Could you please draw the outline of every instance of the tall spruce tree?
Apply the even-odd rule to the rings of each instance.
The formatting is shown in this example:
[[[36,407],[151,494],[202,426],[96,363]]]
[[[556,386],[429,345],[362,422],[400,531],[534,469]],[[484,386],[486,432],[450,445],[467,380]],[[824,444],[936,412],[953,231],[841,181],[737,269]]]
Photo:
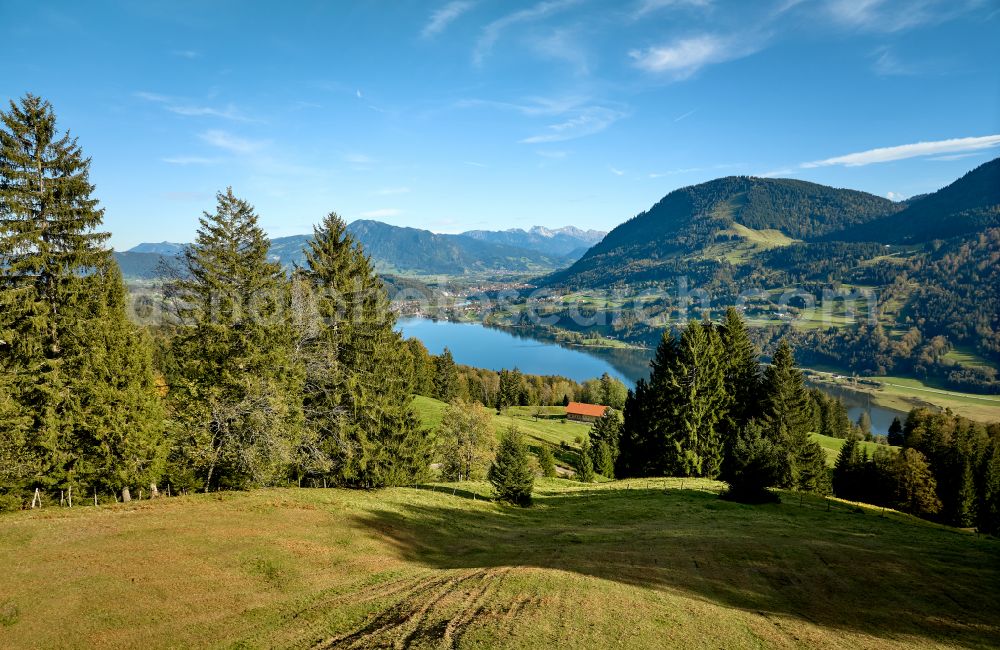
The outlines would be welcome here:
[[[516,426],[512,425],[501,434],[499,445],[495,458],[488,472],[488,480],[492,484],[497,500],[526,507],[531,505],[534,477],[529,461],[529,455],[521,434]]]
[[[441,354],[434,358],[434,396],[441,401],[450,402],[456,398],[458,394],[458,375],[454,360],[451,352],[446,346]]]
[[[316,229],[306,255],[304,274],[315,294],[320,323],[308,357],[306,400],[307,429],[315,432],[321,451],[330,459],[329,478],[341,484],[376,487],[406,484],[422,479],[428,470],[432,450],[411,406],[416,379],[410,349],[397,331],[385,289],[359,244],[346,231],[346,223],[335,213],[330,213]]]
[[[719,424],[719,434],[722,447],[723,458],[721,470],[724,480],[728,473],[735,443],[741,431],[745,429],[750,420],[760,416],[760,393],[761,389],[760,352],[752,342],[744,320],[735,308],[729,307],[718,331],[722,346],[723,374],[724,389],[730,400],[729,406]]]
[[[198,485],[206,490],[215,487],[239,488],[280,483],[286,476],[302,429],[303,370],[295,355],[296,334],[290,318],[290,287],[281,267],[268,260],[269,242],[251,205],[228,190],[218,193],[215,213],[203,213],[195,243],[184,250],[182,274],[170,285],[170,294],[175,298],[181,326],[172,350],[180,368],[170,394],[176,415],[175,465],[193,467]]]
[[[17,458],[30,460],[34,474],[25,487],[115,490],[138,481],[158,479],[162,420],[147,348],[127,316],[125,290],[115,262],[105,244],[108,235],[99,230],[103,216],[89,179],[90,160],[68,132],[60,134],[51,104],[30,94],[0,113],[0,342],[0,371],[7,375],[6,400],[15,417],[0,419],[0,446],[17,450]]]
[[[717,426],[730,405],[730,399],[725,390],[723,369],[722,346],[717,330],[709,321],[701,323],[692,320],[684,330],[678,342],[675,362],[666,369],[666,378],[661,387],[660,404],[664,410],[663,418],[669,438],[666,450],[667,458],[666,466],[673,476],[701,476],[713,478],[718,475],[722,459],[722,447]]]
[[[652,474],[651,461],[655,454],[656,440],[651,423],[651,391],[646,379],[638,379],[634,390],[629,390],[623,412],[623,420],[618,453],[615,463],[615,476],[621,478],[642,476]]]
[[[771,365],[765,369],[763,383],[764,410],[763,415],[768,433],[783,452],[787,459],[785,476],[780,484],[785,487],[796,487],[800,471],[809,459],[808,437],[812,406],[805,387],[802,373],[796,366],[791,346],[782,339],[773,357]]]

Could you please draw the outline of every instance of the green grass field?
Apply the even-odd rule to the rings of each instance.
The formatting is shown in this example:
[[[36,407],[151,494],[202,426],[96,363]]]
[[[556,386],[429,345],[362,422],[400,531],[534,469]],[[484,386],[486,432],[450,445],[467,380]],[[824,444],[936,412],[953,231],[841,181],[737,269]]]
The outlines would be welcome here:
[[[103,507],[54,508],[0,515],[0,648],[106,647],[363,648],[575,647],[814,648],[995,647],[1000,643],[1000,541],[944,528],[902,515],[789,494],[781,504],[748,507],[718,499],[719,483],[700,480],[661,479],[585,485],[557,479],[538,481],[534,508],[507,508],[485,500],[485,483],[371,491],[283,489],[177,497]]]
[[[855,384],[846,377],[835,381],[831,375],[843,371],[829,367],[812,367],[810,376],[811,380],[848,388],[862,394],[870,394],[872,403],[888,408],[905,412],[917,407],[932,407],[942,409],[948,408],[958,415],[977,421],[989,423],[1000,421],[1000,395],[983,395],[959,392],[942,389],[913,378],[890,376],[865,378],[865,381],[878,382],[878,387],[862,383]]]
[[[827,464],[833,466],[842,446],[846,441],[843,439],[813,433],[809,436],[819,443],[826,453]],[[880,445],[874,442],[859,441],[859,446],[871,455]]]
[[[498,434],[513,424],[525,435],[528,445],[534,448],[546,445],[553,451],[558,465],[568,469],[572,463],[570,455],[562,452],[562,445],[572,448],[578,448],[577,438],[584,439],[588,434],[592,425],[565,420],[565,409],[559,405],[552,407],[543,407],[543,415],[536,420],[534,416],[535,407],[511,407],[502,415],[497,415],[494,410],[490,409],[493,416],[493,425]],[[424,427],[433,429],[438,426],[447,405],[439,400],[418,395],[414,399],[414,407]]]

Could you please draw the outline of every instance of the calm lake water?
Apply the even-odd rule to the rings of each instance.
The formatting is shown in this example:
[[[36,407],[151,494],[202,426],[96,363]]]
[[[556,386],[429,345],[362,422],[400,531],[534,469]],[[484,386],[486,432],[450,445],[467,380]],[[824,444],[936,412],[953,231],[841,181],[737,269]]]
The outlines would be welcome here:
[[[496,370],[517,368],[525,373],[543,375],[560,375],[579,381],[595,378],[606,372],[632,387],[639,378],[648,376],[648,363],[653,351],[642,350],[567,346],[484,326],[478,323],[457,323],[419,318],[401,319],[397,325],[405,337],[420,339],[432,354],[439,354],[448,346],[457,363]],[[852,421],[856,421],[862,412],[867,410],[872,421],[872,431],[877,434],[885,434],[894,417],[898,416],[905,421],[905,413],[868,404],[867,396],[849,390],[823,386],[818,386],[824,391],[841,398],[847,407]]]

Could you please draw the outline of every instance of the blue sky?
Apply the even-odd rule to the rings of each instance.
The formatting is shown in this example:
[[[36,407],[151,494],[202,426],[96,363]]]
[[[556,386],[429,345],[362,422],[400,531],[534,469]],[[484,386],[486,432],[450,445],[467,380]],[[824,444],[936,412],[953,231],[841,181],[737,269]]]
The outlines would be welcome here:
[[[31,91],[52,100],[63,127],[70,127],[93,160],[92,175],[116,249],[146,241],[190,241],[202,210],[213,208],[214,192],[229,185],[256,205],[263,225],[273,237],[304,233],[328,211],[448,233],[467,229],[565,225],[609,229],[653,204],[672,189],[730,174],[787,176],[899,198],[934,190],[1000,153],[1000,0],[770,0],[730,2],[719,0],[547,0],[518,3],[501,0],[308,2],[10,2],[0,0],[0,30],[6,61],[0,84],[4,100]]]

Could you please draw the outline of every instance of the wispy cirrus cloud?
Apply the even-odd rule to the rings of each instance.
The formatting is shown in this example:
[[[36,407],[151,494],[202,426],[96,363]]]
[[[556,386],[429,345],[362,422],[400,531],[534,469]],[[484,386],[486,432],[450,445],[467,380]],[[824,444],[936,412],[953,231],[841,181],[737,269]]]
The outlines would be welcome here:
[[[429,20],[421,32],[422,37],[427,38],[432,38],[443,32],[449,25],[471,9],[475,4],[468,0],[455,0],[444,5],[432,13]]]
[[[560,142],[596,134],[604,130],[627,115],[623,111],[602,106],[584,106],[572,111],[570,117],[563,121],[546,126],[543,132],[520,140],[521,143],[534,144]]]
[[[715,34],[704,34],[673,41],[662,45],[628,51],[629,56],[637,67],[648,72],[668,75],[677,80],[687,79],[706,66],[746,57],[762,49],[764,44],[762,40],[728,37]]]
[[[532,97],[514,102],[472,99],[463,100],[455,104],[455,108],[484,108],[514,112],[530,118],[548,117],[563,119],[543,127],[540,133],[523,138],[518,142],[528,144],[540,144],[566,141],[598,133],[629,114],[626,107],[613,103],[597,103],[586,97],[574,96],[572,97]]]
[[[255,153],[261,150],[269,144],[269,141],[263,140],[254,140],[241,137],[222,130],[209,130],[199,134],[200,139],[209,144],[218,148],[237,154],[245,155]]]
[[[259,121],[246,115],[233,104],[229,104],[224,107],[219,107],[200,105],[183,99],[155,93],[141,91],[133,94],[137,97],[146,101],[160,105],[167,111],[181,116],[198,117],[211,117],[240,122],[255,122]]]
[[[975,151],[979,151],[1000,146],[1000,134],[986,136],[958,138],[935,141],[927,141],[910,144],[879,148],[801,164],[801,168],[813,168],[839,165],[849,167],[862,166],[919,157]]]
[[[708,7],[712,5],[712,0],[640,0],[634,7],[632,11],[632,19],[638,19],[644,17],[651,13],[666,9],[681,7]]]
[[[384,196],[404,194],[411,192],[411,188],[403,186],[398,187],[388,187],[382,188],[376,191],[375,194]]]
[[[505,31],[516,25],[534,22],[550,16],[578,4],[579,0],[546,0],[531,7],[513,12],[491,22],[484,27],[473,52],[473,62],[477,65],[481,65]]]
[[[823,6],[825,13],[835,21],[847,27],[868,31],[890,33],[903,31],[929,24],[937,24],[948,21],[984,6],[983,0],[827,0]]]
[[[167,157],[160,159],[165,163],[177,165],[212,165],[217,164],[221,161],[216,158],[212,158],[200,156],[189,156],[182,155],[178,156]]]
[[[173,50],[169,53],[173,56],[181,58],[190,59],[196,59],[201,57],[201,53],[199,51],[191,49],[180,49],[178,50]]]

